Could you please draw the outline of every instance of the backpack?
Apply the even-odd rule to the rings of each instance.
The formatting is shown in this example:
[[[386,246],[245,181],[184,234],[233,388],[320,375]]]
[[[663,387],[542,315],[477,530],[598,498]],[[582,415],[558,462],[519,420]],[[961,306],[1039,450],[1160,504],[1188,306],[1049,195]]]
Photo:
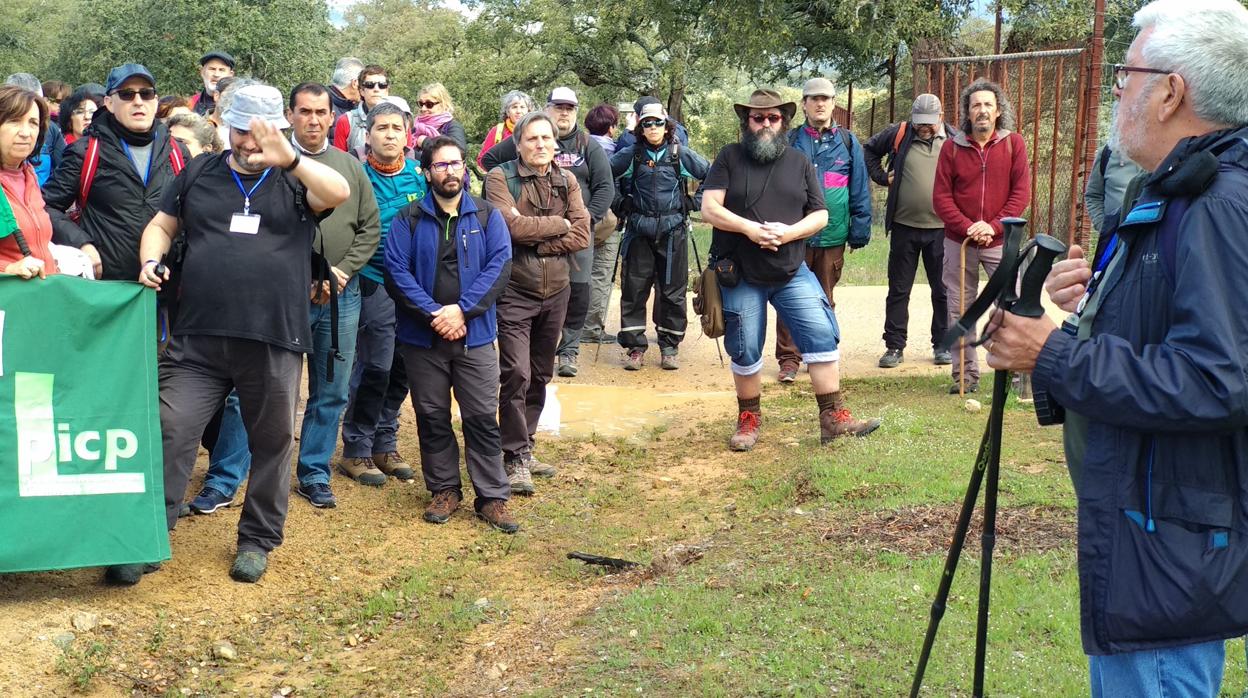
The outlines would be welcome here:
[[[503,170],[507,188],[512,197],[513,201],[518,205],[521,197],[521,187],[522,185],[518,170],[519,159],[514,159],[501,164],[497,167]],[[559,172],[563,175],[565,188],[568,188],[568,180],[569,174],[560,167]],[[484,193],[484,181],[483,183],[483,195]]]
[[[630,214],[635,211],[632,204],[632,190],[638,173],[642,165],[646,160],[646,149],[641,143],[637,143],[632,146],[633,150],[633,160],[629,179],[626,185],[616,187],[616,195],[610,210],[616,214],[621,226]],[[673,168],[682,193],[682,214],[686,215],[694,209],[693,199],[688,195],[687,177],[683,176],[680,155],[680,146],[677,142],[669,144],[670,150],[665,156],[666,164]]]
[[[79,177],[79,190],[74,209],[69,214],[70,219],[76,223],[81,219],[82,213],[85,209],[93,181],[98,172],[100,157],[100,147],[99,138],[90,135]],[[169,157],[175,178],[185,167],[186,163],[176,141],[170,136],[170,148]]]

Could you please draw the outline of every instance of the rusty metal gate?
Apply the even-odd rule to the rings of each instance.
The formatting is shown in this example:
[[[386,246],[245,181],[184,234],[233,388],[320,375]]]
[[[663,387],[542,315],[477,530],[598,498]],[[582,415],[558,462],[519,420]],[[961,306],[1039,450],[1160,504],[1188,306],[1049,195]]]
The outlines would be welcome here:
[[[1094,50],[1074,48],[999,55],[914,59],[914,93],[929,92],[940,96],[947,120],[959,128],[962,121],[960,93],[964,87],[979,78],[990,78],[1002,87],[1013,107],[1016,129],[1025,139],[1031,174],[1031,198],[1024,217],[1028,219],[1031,233],[1045,232],[1071,243],[1085,244],[1090,227],[1083,206],[1084,181],[1097,151],[1097,114],[1101,95],[1099,59],[1093,61]]]

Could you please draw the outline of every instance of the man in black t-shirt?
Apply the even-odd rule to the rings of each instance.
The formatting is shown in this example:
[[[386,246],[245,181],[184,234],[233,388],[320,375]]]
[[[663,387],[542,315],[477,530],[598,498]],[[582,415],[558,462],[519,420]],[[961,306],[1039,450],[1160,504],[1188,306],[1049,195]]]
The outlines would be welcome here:
[[[805,240],[827,226],[827,213],[822,189],[811,161],[787,145],[783,135],[796,110],[796,103],[783,101],[775,90],[755,90],[748,103],[734,105],[741,124],[741,142],[721,149],[704,183],[702,214],[714,227],[710,257],[728,271],[720,274],[725,324],[725,346],[730,356],[739,409],[737,430],[728,444],[732,450],[745,451],[753,447],[759,435],[762,350],[766,334],[768,301],[788,327],[809,371],[819,409],[822,444],[844,435],[865,436],[880,426],[880,420],[856,420],[845,406],[839,384],[838,351],[839,331],[832,308],[817,279],[805,263]]]
[[[299,155],[279,129],[287,127],[281,94],[271,86],[256,84],[239,89],[222,118],[230,128],[230,151],[194,159],[163,198],[160,210],[145,229],[140,246],[140,282],[157,290],[168,275],[159,262],[180,230],[188,242],[181,277],[181,304],[170,345],[159,366],[167,524],[174,529],[204,428],[230,391],[236,389],[253,457],[248,490],[238,528],[238,554],[229,574],[238,581],[255,582],[267,569],[267,553],[281,543],[289,493],[290,466],[303,354],[312,350],[308,300],[313,291],[310,263],[317,218],[349,198],[349,183],[331,167]],[[110,567],[108,581],[132,585],[149,569],[141,564]]]

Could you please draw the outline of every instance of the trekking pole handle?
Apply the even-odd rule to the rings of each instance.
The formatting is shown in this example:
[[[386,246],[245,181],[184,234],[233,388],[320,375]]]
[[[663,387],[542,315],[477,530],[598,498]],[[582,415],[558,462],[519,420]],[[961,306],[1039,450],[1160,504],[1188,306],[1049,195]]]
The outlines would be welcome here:
[[[1045,312],[1041,302],[1041,295],[1045,281],[1057,256],[1065,252],[1066,246],[1056,238],[1045,234],[1037,234],[1034,239],[1035,255],[1022,278],[1019,297],[1010,310],[1016,315],[1032,318],[1041,317]]]

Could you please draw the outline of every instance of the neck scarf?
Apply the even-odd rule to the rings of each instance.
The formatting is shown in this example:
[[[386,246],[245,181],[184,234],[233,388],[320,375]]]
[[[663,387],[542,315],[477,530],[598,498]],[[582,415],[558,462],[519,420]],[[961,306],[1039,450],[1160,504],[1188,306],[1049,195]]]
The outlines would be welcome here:
[[[405,164],[403,156],[399,158],[393,163],[388,164],[380,161],[370,152],[367,155],[367,162],[374,170],[383,175],[392,176],[402,170]]]
[[[506,117],[503,123],[503,129],[502,138],[504,139],[510,136],[514,132],[515,124],[510,117]]]
[[[426,138],[434,138],[441,134],[441,128],[452,120],[453,116],[448,111],[436,114],[431,114],[418,116],[412,126],[412,132],[416,137],[418,144]]]
[[[144,147],[152,144],[157,123],[153,120],[153,125],[147,132],[137,132],[129,130],[118,121],[111,112],[106,109],[99,109],[92,121],[92,129],[101,128],[110,130],[127,144],[133,147]]]

